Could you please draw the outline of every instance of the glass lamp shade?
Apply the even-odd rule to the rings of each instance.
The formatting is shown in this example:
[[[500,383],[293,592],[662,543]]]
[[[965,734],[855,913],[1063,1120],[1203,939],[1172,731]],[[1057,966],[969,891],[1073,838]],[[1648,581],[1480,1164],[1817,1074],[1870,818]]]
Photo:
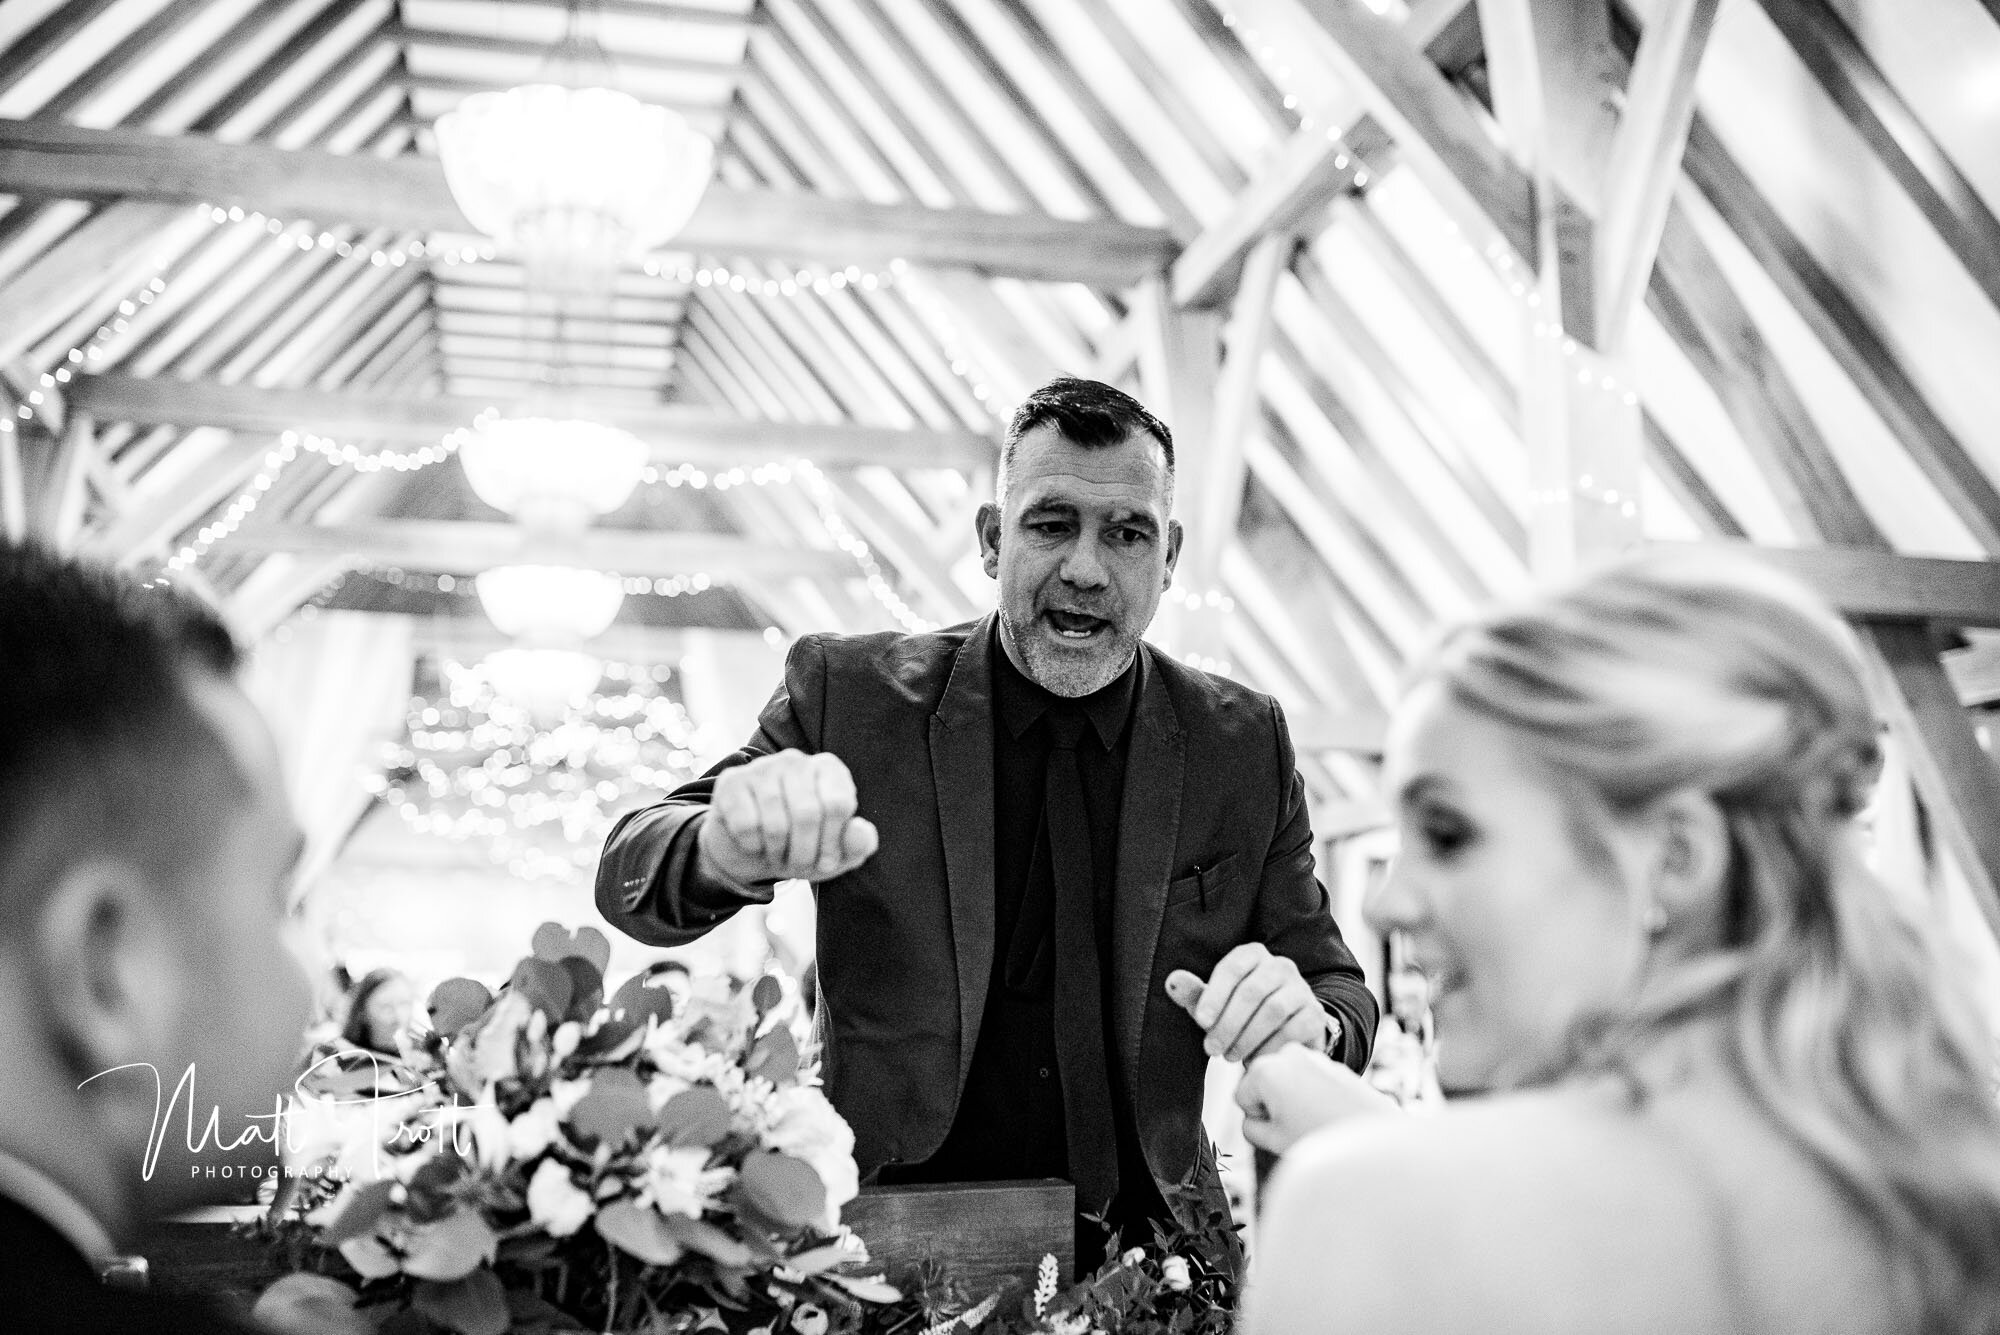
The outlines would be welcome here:
[[[547,648],[514,647],[489,653],[479,665],[495,695],[525,711],[538,720],[558,719],[568,710],[585,703],[601,681],[603,666],[597,658],[579,651]]]
[[[471,485],[482,500],[531,527],[576,530],[587,526],[594,517],[616,510],[631,494],[645,472],[648,448],[628,432],[588,421],[525,417],[496,420],[479,426],[460,446],[459,457]]]
[[[503,634],[537,645],[587,640],[603,633],[614,620],[625,596],[621,581],[613,575],[579,568],[530,565],[494,568],[476,576],[475,588],[486,615]]]
[[[555,272],[594,268],[610,270],[671,238],[686,222],[710,182],[714,145],[677,113],[606,88],[573,88],[544,83],[472,95],[436,123],[438,149],[449,190],[467,217],[479,230],[519,250],[527,266]]]

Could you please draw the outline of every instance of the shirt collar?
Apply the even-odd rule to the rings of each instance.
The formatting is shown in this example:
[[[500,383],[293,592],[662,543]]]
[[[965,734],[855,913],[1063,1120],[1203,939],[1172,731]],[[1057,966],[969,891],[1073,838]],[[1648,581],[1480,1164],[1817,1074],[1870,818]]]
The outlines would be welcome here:
[[[1135,652],[1132,660],[1120,675],[1095,693],[1073,700],[1061,698],[1027,677],[1009,658],[995,617],[991,650],[994,667],[995,706],[999,718],[1011,737],[1020,738],[1053,706],[1065,702],[1082,708],[1106,751],[1116,746],[1129,725],[1139,677],[1139,655]]]
[[[74,1194],[40,1169],[10,1153],[0,1149],[0,1196],[5,1196],[40,1218],[63,1237],[96,1268],[115,1257],[118,1251],[107,1229]]]

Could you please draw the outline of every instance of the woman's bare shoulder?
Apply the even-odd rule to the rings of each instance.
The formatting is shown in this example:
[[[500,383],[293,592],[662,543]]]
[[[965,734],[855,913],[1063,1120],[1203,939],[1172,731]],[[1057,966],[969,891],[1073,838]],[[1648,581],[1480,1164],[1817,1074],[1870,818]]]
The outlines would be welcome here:
[[[1647,1276],[1671,1273],[1689,1242],[1676,1235],[1681,1189],[1616,1116],[1597,1104],[1557,1093],[1501,1097],[1435,1117],[1384,1118],[1337,1128],[1302,1141],[1279,1168],[1257,1236],[1257,1262],[1248,1309],[1250,1335],[1325,1328],[1326,1315],[1337,1311],[1340,1329],[1376,1333],[1592,1329],[1605,1301],[1644,1306]]]

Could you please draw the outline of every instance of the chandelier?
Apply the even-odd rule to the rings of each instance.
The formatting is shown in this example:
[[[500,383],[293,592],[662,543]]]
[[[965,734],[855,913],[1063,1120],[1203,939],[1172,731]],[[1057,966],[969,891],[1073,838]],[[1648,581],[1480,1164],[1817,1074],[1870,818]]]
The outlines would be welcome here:
[[[476,575],[475,588],[483,609],[500,632],[535,646],[589,640],[603,633],[616,617],[625,596],[622,583],[616,576],[593,570],[557,566],[525,565],[494,568]]]
[[[648,456],[647,446],[626,431],[586,420],[528,416],[493,420],[478,426],[460,446],[459,459],[476,494],[485,502],[534,528],[575,531],[587,526],[593,517],[614,511],[626,501],[643,476]]]
[[[586,705],[602,679],[603,663],[592,655],[577,650],[515,646],[488,654],[480,662],[477,669],[496,698],[506,701],[536,723],[548,723]]]
[[[691,216],[713,173],[713,144],[677,113],[608,88],[539,83],[472,95],[436,123],[438,149],[448,186],[461,210],[477,229],[518,251],[534,282],[553,290],[606,291],[618,267],[673,237]]]

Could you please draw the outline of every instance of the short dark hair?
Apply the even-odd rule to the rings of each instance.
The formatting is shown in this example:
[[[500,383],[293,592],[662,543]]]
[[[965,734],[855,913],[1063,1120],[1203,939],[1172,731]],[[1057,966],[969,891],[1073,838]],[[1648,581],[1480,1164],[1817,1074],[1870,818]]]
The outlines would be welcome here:
[[[122,849],[155,865],[184,866],[200,862],[214,835],[209,822],[189,819],[219,775],[231,773],[224,745],[188,691],[191,674],[234,675],[242,655],[227,629],[210,609],[169,587],[59,556],[40,545],[0,541],[0,890],[15,909],[16,878],[37,872],[23,861],[38,834],[51,846],[38,865],[42,874],[58,871],[65,854],[105,848]]]
[[[1077,377],[1061,376],[1047,382],[1029,395],[1015,411],[1003,443],[1000,476],[1003,481],[1011,469],[1019,441],[1031,431],[1051,425],[1063,439],[1083,448],[1116,447],[1137,433],[1149,434],[1162,446],[1170,485],[1176,463],[1171,430],[1138,400],[1109,384]]]

